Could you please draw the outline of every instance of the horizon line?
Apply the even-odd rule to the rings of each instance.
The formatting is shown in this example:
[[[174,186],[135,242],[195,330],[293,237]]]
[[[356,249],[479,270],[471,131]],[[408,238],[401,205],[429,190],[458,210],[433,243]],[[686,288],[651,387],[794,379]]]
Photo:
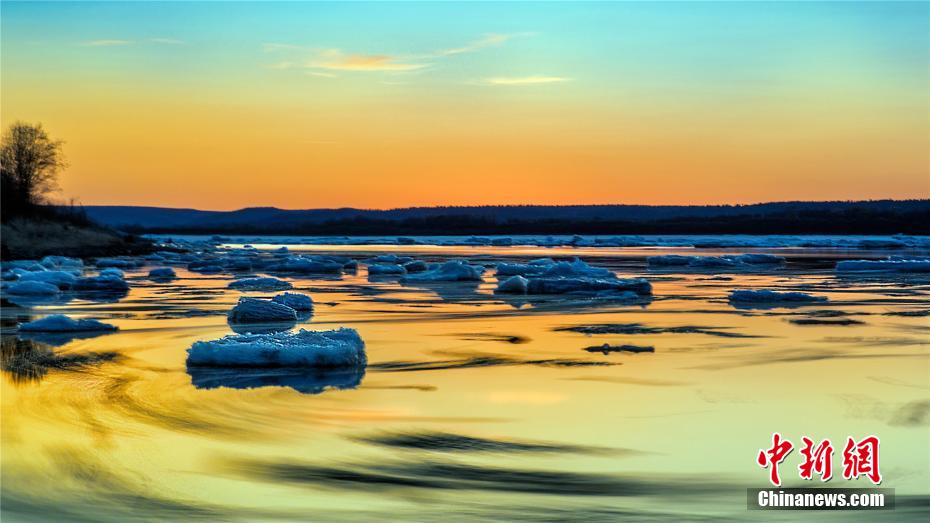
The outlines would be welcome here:
[[[918,198],[839,199],[815,200],[782,200],[760,201],[747,203],[669,204],[609,203],[586,204],[582,203],[564,204],[537,204],[533,203],[519,204],[478,204],[418,206],[419,205],[380,208],[343,206],[331,207],[319,207],[285,208],[272,205],[260,205],[243,207],[231,209],[208,209],[204,208],[130,204],[90,204],[86,205],[79,203],[73,204],[84,208],[93,207],[130,207],[146,209],[156,209],[179,210],[209,212],[226,212],[230,213],[256,209],[271,209],[285,211],[308,211],[341,210],[372,211],[384,212],[415,209],[456,209],[481,208],[549,207],[555,208],[578,207],[747,207],[763,205],[800,203],[801,204],[890,202],[930,202],[930,198]],[[61,207],[69,205],[66,203],[54,203],[50,205]]]

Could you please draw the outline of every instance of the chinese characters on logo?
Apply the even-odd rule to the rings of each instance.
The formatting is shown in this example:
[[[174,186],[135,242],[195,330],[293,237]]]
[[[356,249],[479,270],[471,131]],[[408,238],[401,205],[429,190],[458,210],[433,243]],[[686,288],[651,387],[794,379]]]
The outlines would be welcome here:
[[[851,480],[864,476],[877,485],[881,483],[882,479],[879,469],[879,438],[871,435],[858,441],[851,437],[848,438],[842,453],[843,461],[842,475],[844,479]],[[834,476],[832,467],[834,448],[829,439],[824,439],[818,443],[806,436],[802,436],[803,447],[799,449],[804,461],[798,466],[799,477],[806,480],[812,480],[816,474],[822,482],[828,481]],[[756,462],[763,468],[768,468],[770,482],[775,486],[781,486],[779,466],[794,449],[794,444],[777,433],[773,433],[771,447],[759,451]]]

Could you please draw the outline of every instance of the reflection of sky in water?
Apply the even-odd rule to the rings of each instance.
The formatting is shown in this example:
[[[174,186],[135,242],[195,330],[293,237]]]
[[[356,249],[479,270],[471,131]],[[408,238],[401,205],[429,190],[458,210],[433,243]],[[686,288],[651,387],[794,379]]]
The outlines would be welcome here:
[[[392,518],[431,521],[438,519],[560,520],[750,518],[745,509],[745,487],[765,486],[766,474],[754,464],[754,454],[776,430],[797,442],[802,435],[837,440],[874,433],[882,437],[883,486],[898,489],[897,519],[925,517],[930,475],[930,369],[926,310],[930,282],[925,278],[836,278],[827,268],[789,269],[717,279],[705,273],[657,274],[644,271],[642,261],[605,257],[591,262],[651,278],[656,299],[646,304],[496,297],[491,273],[483,284],[402,285],[392,279],[369,281],[364,269],[340,279],[290,279],[297,290],[312,293],[317,306],[303,328],[356,327],[366,342],[370,364],[366,372],[186,370],[185,351],[193,341],[230,334],[225,315],[242,293],[226,290],[229,275],[179,272],[179,279],[168,284],[140,278],[148,269],[129,272],[133,290],[117,302],[80,298],[38,306],[32,317],[51,311],[98,318],[121,327],[116,334],[49,344],[49,340],[3,337],[2,456],[4,522],[40,513],[45,520],[206,519],[294,520],[312,516],[329,521]],[[726,300],[733,288],[796,290],[829,296],[831,302],[791,308],[735,309]],[[655,347],[655,353],[598,353],[583,348],[605,344]],[[783,465],[789,486],[797,484],[794,454]],[[791,323],[800,319],[854,319],[854,324]],[[4,305],[4,318],[29,316],[28,311]],[[489,252],[468,248],[472,261],[489,260]],[[804,514],[804,518],[843,519],[851,514]],[[584,326],[611,326],[586,335]],[[797,519],[767,512],[768,519]],[[548,250],[555,257],[572,251]]]

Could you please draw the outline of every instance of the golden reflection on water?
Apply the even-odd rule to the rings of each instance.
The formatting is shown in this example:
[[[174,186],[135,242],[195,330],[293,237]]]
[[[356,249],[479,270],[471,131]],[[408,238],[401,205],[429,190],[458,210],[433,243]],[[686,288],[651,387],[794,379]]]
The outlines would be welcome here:
[[[592,263],[621,268],[621,274],[645,275],[653,282],[655,299],[644,305],[495,297],[493,274],[480,285],[454,284],[407,287],[390,278],[369,281],[364,271],[338,279],[285,278],[313,296],[317,307],[306,328],[356,327],[367,345],[369,368],[360,376],[309,375],[207,376],[187,372],[184,352],[193,342],[230,334],[224,314],[242,294],[225,289],[231,275],[202,275],[178,269],[180,279],[168,284],[146,280],[146,270],[130,271],[131,292],[116,303],[76,301],[34,309],[33,316],[56,312],[101,319],[119,326],[120,332],[57,345],[5,337],[2,388],[2,458],[4,522],[41,514],[50,519],[122,520],[130,514],[141,519],[302,519],[315,514],[326,520],[378,518],[390,513],[401,519],[433,520],[446,511],[478,518],[541,519],[559,514],[590,515],[723,515],[745,519],[745,488],[765,486],[767,475],[753,460],[775,430],[797,442],[802,435],[842,442],[848,436],[880,435],[884,487],[896,488],[898,496],[930,494],[930,449],[927,444],[930,377],[928,317],[890,314],[927,309],[927,279],[861,280],[836,278],[830,270],[789,268],[761,274],[708,275],[649,272],[626,258],[603,258]],[[831,303],[790,309],[734,309],[725,298],[732,288],[794,289],[829,296]],[[655,327],[698,327],[698,332],[585,335],[558,328],[611,322]],[[862,325],[796,325],[788,321],[820,310],[843,311]],[[455,445],[498,445],[477,450],[439,445],[428,437],[414,445],[400,437],[439,434],[473,438]],[[604,343],[654,346],[655,353],[588,353],[583,348]],[[50,351],[57,359],[36,370],[14,365],[22,351]],[[795,454],[782,465],[788,486],[798,485]],[[5,308],[4,317],[29,314],[28,309]]]

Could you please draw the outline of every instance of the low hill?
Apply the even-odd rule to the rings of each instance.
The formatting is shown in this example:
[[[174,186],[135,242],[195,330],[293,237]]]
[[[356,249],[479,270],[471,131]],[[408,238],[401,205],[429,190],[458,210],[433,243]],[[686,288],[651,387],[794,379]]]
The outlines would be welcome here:
[[[323,234],[517,234],[576,233],[625,234],[748,233],[752,234],[781,233],[891,234],[895,233],[930,234],[930,200],[873,200],[875,201],[779,202],[742,205],[685,206],[610,205],[421,207],[377,210],[347,208],[295,210],[261,207],[227,211],[124,206],[91,206],[84,208],[91,219],[102,224],[136,232],[189,233]]]

